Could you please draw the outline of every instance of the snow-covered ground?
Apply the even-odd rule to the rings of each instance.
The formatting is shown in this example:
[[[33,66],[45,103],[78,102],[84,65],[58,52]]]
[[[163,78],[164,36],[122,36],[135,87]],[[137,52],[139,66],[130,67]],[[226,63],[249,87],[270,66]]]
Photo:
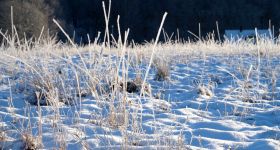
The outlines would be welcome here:
[[[261,45],[239,42],[227,43],[223,45],[204,42],[206,43],[164,44],[158,45],[152,67],[149,72],[145,86],[142,91],[137,87],[135,92],[131,93],[125,92],[124,82],[136,82],[135,78],[143,80],[148,65],[151,46],[140,46],[132,48],[127,48],[124,57],[116,49],[112,55],[101,51],[101,47],[89,47],[79,48],[79,53],[68,46],[43,46],[35,48],[28,52],[20,52],[2,47],[0,62],[0,148],[5,149],[39,148],[46,149],[140,149],[269,149],[280,149],[280,85],[279,81],[280,65],[280,47],[273,43],[265,43]],[[166,76],[161,80],[156,80],[158,69],[166,70]],[[261,52],[259,58],[257,51],[258,47]]]

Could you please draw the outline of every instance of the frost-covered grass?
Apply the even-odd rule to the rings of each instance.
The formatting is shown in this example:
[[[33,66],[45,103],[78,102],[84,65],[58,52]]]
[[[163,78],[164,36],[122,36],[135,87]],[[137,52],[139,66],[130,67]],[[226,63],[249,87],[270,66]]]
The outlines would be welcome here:
[[[226,41],[219,43],[210,39],[197,42],[174,42],[158,43],[155,48],[153,43],[148,43],[141,45],[114,45],[109,48],[102,43],[95,43],[85,46],[75,46],[68,44],[57,43],[51,39],[45,39],[34,43],[26,41],[19,44],[8,38],[6,42],[0,48],[0,148],[7,149],[37,148],[52,149],[185,149],[279,149],[280,137],[280,86],[279,82],[280,64],[279,41],[274,41],[267,39],[261,39],[255,44],[245,41]],[[150,62],[152,63],[148,73],[146,72]],[[153,51],[153,61],[149,60]]]

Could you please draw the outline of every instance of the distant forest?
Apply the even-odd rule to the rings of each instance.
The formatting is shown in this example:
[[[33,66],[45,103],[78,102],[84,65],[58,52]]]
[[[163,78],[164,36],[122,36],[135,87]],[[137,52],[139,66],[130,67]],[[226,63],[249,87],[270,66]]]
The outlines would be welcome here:
[[[117,16],[120,15],[121,29],[123,33],[128,27],[131,30],[129,38],[139,42],[152,40],[155,36],[164,12],[168,12],[168,16],[163,29],[170,35],[174,32],[176,34],[178,29],[182,38],[193,38],[193,36],[187,32],[189,30],[198,35],[199,29],[198,25],[200,22],[202,35],[212,32],[216,33],[216,21],[218,21],[221,34],[222,35],[225,29],[252,29],[256,27],[266,29],[268,28],[270,19],[275,29],[275,33],[279,34],[280,20],[280,0],[112,0],[112,5],[110,21],[110,32],[117,37]],[[96,37],[99,30],[103,35],[105,27],[104,15],[102,5],[102,0],[0,0],[0,27],[2,31],[11,29],[10,6],[13,5],[14,19],[14,23],[20,35],[33,36],[38,36],[42,27],[50,29],[50,33],[55,33],[59,31],[52,21],[52,18],[56,18],[63,26],[70,36],[73,36],[74,30],[76,42],[82,41],[83,42],[87,41],[86,33],[92,38]],[[61,39],[66,39],[60,32],[57,36]],[[108,9],[108,0],[105,0],[106,6]]]

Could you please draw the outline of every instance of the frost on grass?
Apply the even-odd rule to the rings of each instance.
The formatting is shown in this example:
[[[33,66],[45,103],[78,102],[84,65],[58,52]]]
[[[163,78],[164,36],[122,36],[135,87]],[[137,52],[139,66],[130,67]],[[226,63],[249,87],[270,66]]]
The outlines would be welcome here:
[[[161,43],[156,48],[155,60],[147,77],[146,84],[143,83],[143,75],[147,69],[152,44],[128,46],[126,51],[121,55],[122,49],[114,47],[109,51],[100,44],[74,48],[66,44],[51,42],[42,43],[28,47],[29,51],[18,51],[15,46],[7,45],[1,47],[0,64],[0,147],[6,149],[59,149],[128,149],[132,148],[147,149],[239,149],[277,149],[279,145],[280,103],[279,64],[279,43],[264,39],[256,45],[242,41],[237,42],[225,40],[223,44],[219,44],[212,40],[206,41],[178,43]],[[261,62],[258,67],[256,51],[259,47],[264,53],[261,57]]]

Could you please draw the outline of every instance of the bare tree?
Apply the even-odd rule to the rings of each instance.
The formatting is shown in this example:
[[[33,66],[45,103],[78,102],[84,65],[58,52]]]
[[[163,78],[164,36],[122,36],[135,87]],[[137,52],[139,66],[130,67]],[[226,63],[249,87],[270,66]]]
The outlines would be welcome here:
[[[11,14],[11,5],[13,8],[13,22],[17,32],[20,38],[22,38],[25,36],[28,38],[35,37],[35,38],[39,36],[43,27],[45,27],[44,28],[46,32],[49,27],[49,21],[50,11],[46,6],[43,0],[4,0],[0,1],[0,28],[4,31],[8,31],[8,33],[11,33],[12,29]]]

